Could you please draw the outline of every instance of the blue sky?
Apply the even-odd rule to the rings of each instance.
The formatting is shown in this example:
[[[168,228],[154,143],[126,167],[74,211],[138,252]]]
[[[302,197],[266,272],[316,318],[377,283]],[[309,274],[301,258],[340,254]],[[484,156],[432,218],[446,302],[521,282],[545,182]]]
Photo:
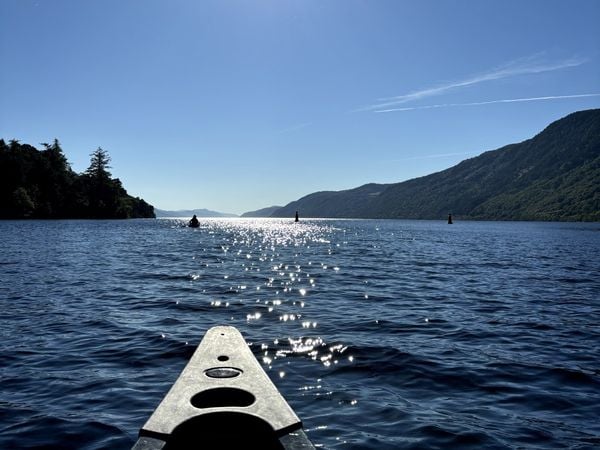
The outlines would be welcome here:
[[[289,202],[311,192],[352,188],[370,182],[397,182],[439,171],[485,151],[531,137],[551,122],[574,111],[600,107],[600,0],[553,0],[323,1],[247,0],[243,1],[151,0],[0,0],[0,99],[0,137],[37,145],[58,138],[75,171],[86,170],[91,152],[100,146],[112,155],[113,175],[119,177],[128,191],[163,209],[205,208],[236,213]]]

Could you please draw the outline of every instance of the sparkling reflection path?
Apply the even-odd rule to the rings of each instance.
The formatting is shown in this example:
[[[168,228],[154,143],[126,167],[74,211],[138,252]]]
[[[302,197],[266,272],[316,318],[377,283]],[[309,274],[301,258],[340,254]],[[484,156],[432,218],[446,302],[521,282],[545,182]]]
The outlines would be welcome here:
[[[235,325],[249,341],[251,349],[303,422],[309,438],[321,448],[370,449],[423,448],[591,448],[600,445],[599,325],[600,235],[598,224],[502,223],[403,221],[256,219],[208,219],[197,229],[186,228],[183,220],[0,222],[0,298],[3,302],[3,326],[0,330],[0,448],[130,448],[138,430],[182,370],[205,331],[215,325]]]

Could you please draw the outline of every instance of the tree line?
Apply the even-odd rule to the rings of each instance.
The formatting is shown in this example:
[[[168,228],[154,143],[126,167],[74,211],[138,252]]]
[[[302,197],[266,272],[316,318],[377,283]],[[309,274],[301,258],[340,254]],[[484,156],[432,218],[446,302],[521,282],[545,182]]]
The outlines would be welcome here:
[[[85,172],[78,174],[73,171],[57,139],[52,144],[44,143],[41,150],[27,144],[22,144],[12,139],[8,144],[0,138],[0,219],[100,219],[151,218],[155,217],[153,207],[140,198],[129,196],[118,178],[113,178],[109,171],[110,155],[100,147],[91,154],[90,166]]]

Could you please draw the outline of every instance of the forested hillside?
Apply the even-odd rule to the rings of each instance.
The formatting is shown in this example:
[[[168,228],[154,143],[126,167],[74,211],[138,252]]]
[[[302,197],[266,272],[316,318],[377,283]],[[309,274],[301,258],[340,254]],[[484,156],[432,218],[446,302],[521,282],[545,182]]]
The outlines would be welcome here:
[[[77,174],[72,170],[57,139],[51,144],[43,144],[43,149],[39,150],[32,146],[12,140],[8,145],[4,140],[0,140],[0,219],[13,219],[34,218],[39,219],[82,218],[101,219],[147,217],[154,217],[154,208],[143,200],[129,195],[122,185],[120,179],[113,179],[109,171],[110,158],[107,152],[99,148],[91,154],[90,166],[85,173]]]

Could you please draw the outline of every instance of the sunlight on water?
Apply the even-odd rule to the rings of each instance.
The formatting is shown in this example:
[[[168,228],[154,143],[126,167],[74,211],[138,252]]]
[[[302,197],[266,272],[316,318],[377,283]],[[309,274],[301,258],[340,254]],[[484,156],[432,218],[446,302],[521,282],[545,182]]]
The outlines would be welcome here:
[[[262,308],[245,314],[246,324],[266,322],[272,326],[272,315],[281,324],[287,326],[287,345],[275,345],[275,349],[264,343],[261,348],[263,353],[260,359],[269,371],[277,360],[291,356],[304,357],[325,367],[339,364],[341,355],[346,351],[347,346],[340,344],[329,346],[321,336],[305,337],[299,334],[298,323],[302,330],[314,330],[319,328],[319,321],[304,316],[306,301],[313,303],[309,287],[313,290],[318,286],[312,274],[314,260],[321,258],[330,258],[333,253],[330,235],[341,230],[326,221],[317,221],[294,223],[284,219],[210,219],[203,222],[200,229],[213,235],[229,236],[227,242],[217,243],[223,254],[222,264],[226,262],[227,254],[237,255],[228,266],[230,274],[224,277],[229,281],[237,279],[236,271],[263,273],[255,281],[257,285],[251,286],[238,284],[232,289],[236,292],[250,290],[261,296],[253,301]],[[339,273],[339,265],[332,266],[326,261],[321,261],[317,267]],[[223,300],[211,300],[211,306],[230,305]],[[350,355],[344,355],[344,364],[353,364],[354,358]],[[311,260],[306,264],[305,251],[310,255]],[[284,371],[279,371],[279,377],[283,378]],[[339,248],[339,242],[334,248]]]
[[[597,340],[600,239],[593,225],[461,223],[452,226],[420,221],[372,221],[261,219],[202,219],[200,228],[190,230],[181,219],[151,221],[79,222],[5,224],[0,257],[0,289],[5,297],[2,345],[5,350],[0,370],[3,386],[0,397],[10,429],[1,445],[27,440],[33,426],[57,448],[70,437],[74,428],[100,430],[84,434],[78,448],[130,448],[138,430],[178,376],[207,328],[217,325],[234,325],[242,332],[257,359],[303,421],[307,433],[319,448],[527,448],[534,442],[544,448],[588,448],[599,441],[598,349],[589,344]]]
[[[298,222],[298,223],[291,222],[287,219],[242,219],[238,218],[230,219],[209,218],[202,221],[199,231],[205,230],[211,233],[220,233],[224,232],[233,234],[230,242],[221,246],[225,253],[235,246],[244,245],[257,249],[256,253],[246,253],[244,257],[248,259],[257,258],[267,260],[269,256],[275,254],[278,246],[307,247],[314,243],[329,243],[327,236],[333,231],[338,229],[325,221]],[[299,266],[294,266],[293,269],[299,270]],[[238,254],[244,251],[239,249]],[[285,262],[278,267],[283,267]],[[290,267],[285,265],[286,270]]]
[[[291,356],[304,357],[325,367],[340,363],[339,356],[348,348],[341,344],[330,346],[319,336],[308,337],[302,336],[302,330],[317,330],[323,323],[307,316],[306,307],[308,302],[312,310],[316,310],[313,301],[318,301],[310,293],[318,288],[314,269],[340,273],[340,265],[331,265],[328,261],[340,244],[332,244],[331,235],[342,230],[327,221],[312,221],[295,223],[285,219],[211,219],[203,219],[200,228],[192,231],[203,236],[219,237],[211,242],[204,239],[204,244],[219,250],[221,256],[215,261],[226,274],[220,276],[230,284],[226,296],[233,292],[242,296],[233,302],[225,298],[211,297],[210,306],[231,308],[234,315],[229,320],[237,321],[236,311],[245,312],[246,307],[236,307],[254,303],[257,309],[243,313],[247,325],[260,324],[273,328],[275,319],[285,329],[286,345],[276,340],[273,348],[263,342],[261,360],[268,370],[277,360]],[[190,278],[194,281],[206,279],[207,275],[202,273],[191,273]],[[252,277],[252,284],[240,283],[236,280],[247,280],[248,272],[258,274]],[[345,364],[352,364],[354,360],[352,356],[344,356]],[[193,257],[202,265],[203,258],[201,254]],[[203,247],[202,252],[210,250]]]

